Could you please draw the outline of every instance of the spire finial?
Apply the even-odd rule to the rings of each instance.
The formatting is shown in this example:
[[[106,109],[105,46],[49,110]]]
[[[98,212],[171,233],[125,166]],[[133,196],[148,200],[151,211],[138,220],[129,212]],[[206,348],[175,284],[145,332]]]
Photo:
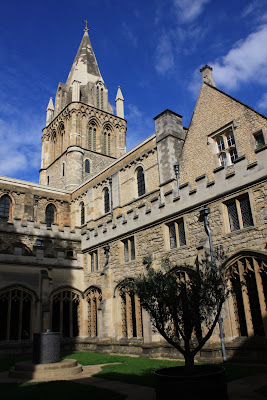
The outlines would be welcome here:
[[[87,25],[88,21],[86,20],[84,20],[85,24],[85,27],[84,32],[88,32],[88,28]]]

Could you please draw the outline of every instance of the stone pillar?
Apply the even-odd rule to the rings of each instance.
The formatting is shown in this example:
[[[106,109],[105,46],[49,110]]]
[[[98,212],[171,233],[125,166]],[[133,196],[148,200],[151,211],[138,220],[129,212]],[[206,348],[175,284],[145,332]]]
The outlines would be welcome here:
[[[78,186],[82,183],[83,175],[83,160],[84,152],[82,148],[81,147],[72,145],[68,147],[67,151],[66,164],[66,189],[71,190]]]
[[[166,110],[154,118],[155,122],[156,134],[157,149],[158,161],[159,175],[162,199],[164,199],[162,191],[166,192],[172,189],[177,192],[177,183],[174,168],[174,163],[179,162],[181,155],[183,146],[185,139],[185,135],[182,123],[182,116],[179,115],[169,110]]]

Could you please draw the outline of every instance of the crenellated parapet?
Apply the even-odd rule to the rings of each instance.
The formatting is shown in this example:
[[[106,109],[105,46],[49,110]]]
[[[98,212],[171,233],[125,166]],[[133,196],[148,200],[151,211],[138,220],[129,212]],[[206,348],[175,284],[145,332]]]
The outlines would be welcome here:
[[[267,178],[266,171],[267,163],[266,148],[256,154],[257,161],[252,165],[248,163],[246,157],[241,157],[235,161],[235,163],[228,168],[218,168],[214,170],[215,180],[209,181],[206,175],[199,176],[195,180],[196,185],[193,189],[189,183],[182,184],[179,189],[180,196],[177,196],[177,191],[162,188],[161,194],[147,201],[146,197],[136,206],[130,209],[123,208],[121,213],[114,218],[103,222],[97,221],[93,221],[87,224],[87,229],[83,228],[82,235],[82,247],[83,251],[87,249],[99,246],[106,242],[110,242],[133,232],[163,221],[167,221],[200,207],[205,204],[210,204],[219,199],[225,199],[227,196],[236,194]]]

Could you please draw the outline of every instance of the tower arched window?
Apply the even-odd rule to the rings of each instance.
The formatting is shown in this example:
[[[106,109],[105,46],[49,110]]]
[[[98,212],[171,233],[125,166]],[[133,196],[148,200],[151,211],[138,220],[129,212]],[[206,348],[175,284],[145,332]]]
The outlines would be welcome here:
[[[92,121],[89,127],[88,138],[88,149],[91,150],[96,151],[96,126],[94,121]]]
[[[103,143],[103,153],[109,155],[110,155],[111,151],[111,130],[109,126],[107,126],[104,128]]]
[[[110,211],[110,207],[109,192],[108,188],[105,188],[104,191],[104,212],[107,213]]]
[[[84,225],[85,221],[85,209],[83,201],[80,206],[80,211],[81,225]]]
[[[11,200],[9,196],[7,195],[3,195],[0,200],[0,215],[1,217],[10,218],[11,204]]]
[[[100,90],[101,96],[101,109],[103,109],[103,87],[101,87],[101,92]]]
[[[49,204],[46,208],[46,212],[45,214],[47,227],[51,227],[51,225],[55,222],[56,210],[55,206],[53,204]]]
[[[90,173],[90,163],[88,159],[86,159],[85,162],[85,173]]]
[[[139,197],[145,194],[145,181],[144,172],[142,167],[139,167],[137,170],[137,183],[138,195]]]

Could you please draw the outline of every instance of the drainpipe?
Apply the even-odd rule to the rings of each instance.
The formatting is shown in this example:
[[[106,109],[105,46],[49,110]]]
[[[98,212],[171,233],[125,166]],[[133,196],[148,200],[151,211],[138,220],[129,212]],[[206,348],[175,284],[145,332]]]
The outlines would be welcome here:
[[[108,179],[110,187],[110,205],[111,219],[113,219],[113,204],[112,189],[112,178],[111,175]]]
[[[200,213],[200,217],[203,218],[206,232],[207,232],[209,239],[211,262],[212,268],[216,269],[215,268],[214,258],[213,253],[213,247],[210,229],[209,228],[209,222],[206,217],[210,214],[210,210],[208,206],[206,205],[201,208]],[[218,320],[220,334],[219,334],[221,342],[222,353],[223,359],[225,362],[227,360],[225,348],[224,338],[223,329],[223,324],[222,326],[223,320],[220,314]]]

